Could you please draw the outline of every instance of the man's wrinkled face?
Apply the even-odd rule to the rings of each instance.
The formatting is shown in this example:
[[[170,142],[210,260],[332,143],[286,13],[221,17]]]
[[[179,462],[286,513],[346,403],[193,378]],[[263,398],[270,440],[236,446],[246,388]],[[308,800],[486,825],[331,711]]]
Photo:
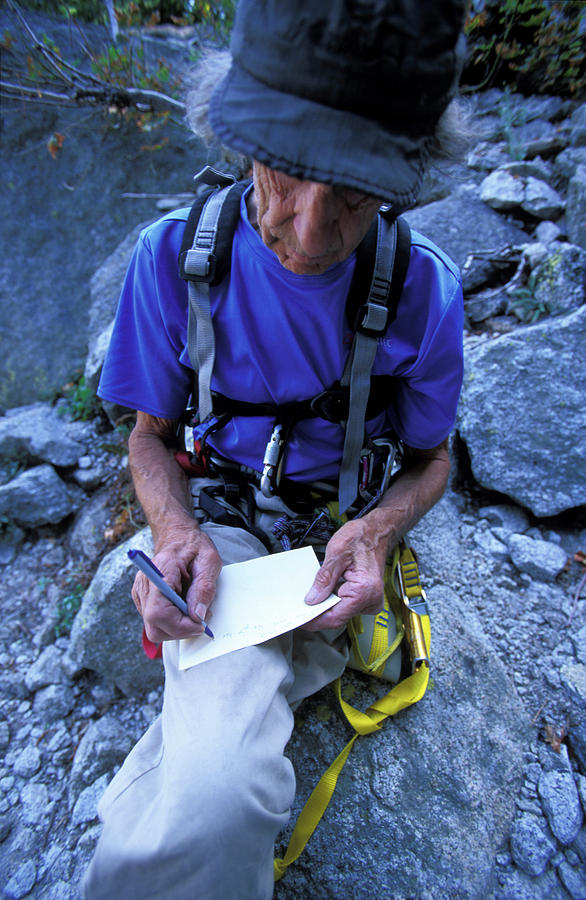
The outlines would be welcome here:
[[[311,181],[303,181],[267,167],[255,161],[253,170],[254,190],[249,197],[248,211],[251,223],[258,230],[265,245],[275,253],[283,267],[296,274],[319,275],[335,263],[346,259],[363,239],[380,205],[379,199],[358,191]]]

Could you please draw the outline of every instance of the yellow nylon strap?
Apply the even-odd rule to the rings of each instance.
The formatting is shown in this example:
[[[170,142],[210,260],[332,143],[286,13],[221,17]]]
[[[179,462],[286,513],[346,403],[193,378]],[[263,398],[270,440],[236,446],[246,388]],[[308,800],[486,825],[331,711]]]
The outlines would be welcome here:
[[[335,789],[339,775],[359,734],[369,734],[379,730],[384,719],[411,705],[420,699],[425,692],[429,677],[429,669],[424,664],[410,676],[395,686],[382,698],[374,703],[364,712],[355,709],[341,697],[341,678],[336,679],[334,686],[344,714],[356,732],[349,742],[324,774],[314,789],[299,816],[291,837],[284,858],[274,858],[274,881],[280,880],[289,865],[299,857],[322,817],[329,803]],[[430,645],[430,630],[429,617],[423,615],[422,624],[428,649]]]
[[[358,735],[355,734],[318,782],[300,814],[291,837],[284,858],[274,858],[274,880],[278,881],[284,874],[288,866],[298,858],[322,817],[329,803],[335,789],[339,775]]]

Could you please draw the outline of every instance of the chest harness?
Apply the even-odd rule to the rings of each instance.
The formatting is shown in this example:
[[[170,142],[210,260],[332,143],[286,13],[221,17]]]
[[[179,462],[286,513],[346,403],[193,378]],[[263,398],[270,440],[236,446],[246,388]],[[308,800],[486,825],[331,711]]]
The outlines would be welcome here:
[[[304,485],[281,476],[287,441],[296,422],[316,416],[346,427],[338,489],[339,515],[357,504],[371,508],[385,491],[396,463],[397,443],[381,437],[365,444],[365,423],[388,407],[393,387],[391,376],[370,376],[379,338],[383,336],[396,314],[410,257],[410,231],[406,221],[390,216],[390,210],[383,207],[357,251],[357,261],[345,312],[355,333],[345,369],[339,381],[314,397],[286,403],[256,403],[228,397],[210,388],[215,356],[215,340],[210,308],[209,289],[224,280],[230,269],[232,239],[239,220],[241,197],[251,181],[240,182],[207,166],[195,177],[196,183],[209,186],[194,201],[185,229],[179,259],[179,275],[188,282],[188,350],[194,373],[193,405],[188,412],[188,423],[210,423],[194,455],[181,453],[177,460],[193,475],[223,474],[228,499],[231,480],[241,487],[243,479],[256,484],[266,498],[277,496],[298,513],[315,506],[315,490],[334,500],[337,487],[323,482]],[[267,416],[275,422],[265,451],[261,473],[227,460],[211,459],[206,440],[235,416]],[[373,494],[374,467],[381,456],[386,457],[378,478],[378,487]],[[216,522],[221,520],[209,509]]]

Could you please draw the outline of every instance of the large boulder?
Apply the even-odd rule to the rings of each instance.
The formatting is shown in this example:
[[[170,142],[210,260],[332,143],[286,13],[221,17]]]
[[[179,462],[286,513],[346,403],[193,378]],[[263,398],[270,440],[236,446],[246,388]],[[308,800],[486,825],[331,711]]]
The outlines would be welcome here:
[[[490,280],[494,272],[494,263],[488,258],[479,259],[464,269],[469,256],[477,252],[491,250],[494,254],[506,246],[526,244],[527,235],[519,228],[509,222],[479,199],[478,188],[465,186],[444,199],[407,212],[405,216],[411,227],[426,235],[451,257],[463,271],[464,290],[474,290]]]
[[[473,475],[482,486],[508,495],[540,517],[551,516],[586,503],[586,482],[584,478],[584,460],[586,456],[586,412],[581,375],[586,369],[586,305],[566,315],[549,319],[535,325],[521,328],[497,339],[474,344],[466,349],[464,385],[457,420],[457,428],[468,449]]]
[[[135,120],[101,108],[68,108],[4,100],[2,106],[2,143],[0,157],[3,179],[3,214],[0,218],[0,242],[5,249],[0,264],[0,302],[7,313],[0,329],[2,356],[0,363],[0,406],[8,408],[51,396],[76,371],[83,368],[87,346],[91,276],[135,224],[157,215],[153,193],[189,191],[193,174],[205,163],[205,150],[182,123],[169,121],[164,128],[148,134],[137,127]],[[51,40],[71,63],[86,58],[85,42],[99,54],[108,53],[108,36],[104,27],[77,22],[74,29],[69,21],[27,10],[26,16],[40,40]],[[158,57],[166,60],[175,77],[181,77],[189,60],[189,41],[158,41]],[[0,32],[11,34],[11,53],[27,53],[18,23],[6,4],[0,6]],[[60,150],[52,158],[47,144],[55,133],[65,136]],[[148,34],[141,35],[141,45],[147,42]],[[133,199],[121,196],[133,192]]]
[[[131,587],[137,570],[128,559],[127,552],[130,548],[136,548],[152,555],[152,540],[149,529],[144,529],[109,553],[102,561],[85,595],[72,627],[67,666],[70,674],[86,669],[97,672],[128,696],[141,695],[159,686],[162,681],[162,664],[146,657],[141,645],[142,622],[131,599]]]
[[[82,424],[67,421],[57,408],[40,403],[16,409],[0,419],[0,458],[14,460],[22,464],[45,462],[61,467],[74,466],[80,457],[87,452],[86,430]]]
[[[90,283],[91,304],[89,314],[88,351],[84,373],[87,383],[93,390],[97,389],[101,369],[110,338],[115,314],[126,271],[140,232],[148,222],[144,222],[134,228],[105,260],[92,277]]]
[[[64,483],[49,464],[34,467],[22,473],[0,487],[0,516],[26,528],[35,528],[43,525],[58,523],[62,521],[79,508],[81,500],[78,492]]]
[[[508,836],[523,767],[523,753],[530,734],[529,724],[508,674],[486,636],[469,596],[439,584],[428,592],[432,613],[432,680],[426,696],[415,706],[386,721],[378,734],[358,739],[340,777],[333,800],[299,860],[276,886],[275,897],[280,900],[309,896],[321,900],[338,897],[368,900],[374,896],[435,900],[439,897],[486,898],[497,888],[496,853]],[[305,725],[295,732],[287,749],[298,776],[298,792],[293,821],[325,767],[334,759],[352,734],[331,698],[331,708],[322,695],[299,710]],[[434,519],[418,527],[418,545],[424,552],[441,543],[436,530],[438,516],[447,525],[455,511],[449,502],[443,502]],[[354,693],[353,704],[364,708],[364,678],[346,672],[342,682]],[[444,565],[446,574],[463,551],[455,533],[440,532],[450,543]],[[381,696],[386,686],[371,679],[369,688]],[[277,855],[281,856],[291,831],[290,826]]]

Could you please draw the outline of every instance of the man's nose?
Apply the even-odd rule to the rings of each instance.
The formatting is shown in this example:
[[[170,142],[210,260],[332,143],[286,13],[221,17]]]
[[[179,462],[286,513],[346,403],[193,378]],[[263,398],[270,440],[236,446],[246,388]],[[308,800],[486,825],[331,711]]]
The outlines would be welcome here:
[[[294,226],[300,249],[305,255],[317,257],[340,249],[341,239],[339,228],[339,218],[341,210],[341,199],[336,193],[332,186],[306,181],[299,187],[294,210]]]

